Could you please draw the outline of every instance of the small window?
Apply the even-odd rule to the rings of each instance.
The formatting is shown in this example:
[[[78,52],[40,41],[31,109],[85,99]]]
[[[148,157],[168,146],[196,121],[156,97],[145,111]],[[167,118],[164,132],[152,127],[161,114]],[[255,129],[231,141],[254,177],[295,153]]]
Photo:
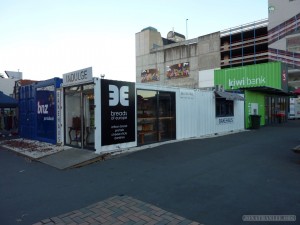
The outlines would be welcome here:
[[[227,117],[234,116],[234,102],[231,100],[227,100],[224,98],[216,98],[216,117]]]

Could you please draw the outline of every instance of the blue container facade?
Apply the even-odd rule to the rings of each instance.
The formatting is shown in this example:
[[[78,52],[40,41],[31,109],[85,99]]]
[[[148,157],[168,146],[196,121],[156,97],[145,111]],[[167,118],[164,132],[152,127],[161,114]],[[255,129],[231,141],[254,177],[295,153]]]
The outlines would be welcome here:
[[[20,86],[19,97],[19,133],[21,137],[25,138],[32,139],[55,144],[57,140],[56,139],[56,89],[59,88],[63,80],[59,78],[54,78],[49,80],[37,82],[33,84],[25,86]]]
[[[34,110],[35,112],[33,101],[34,103],[34,93],[31,93],[34,91],[33,84],[29,85],[20,87],[19,102],[19,132],[20,136],[26,138],[31,139],[35,139],[34,127],[36,126],[36,121],[34,118]]]

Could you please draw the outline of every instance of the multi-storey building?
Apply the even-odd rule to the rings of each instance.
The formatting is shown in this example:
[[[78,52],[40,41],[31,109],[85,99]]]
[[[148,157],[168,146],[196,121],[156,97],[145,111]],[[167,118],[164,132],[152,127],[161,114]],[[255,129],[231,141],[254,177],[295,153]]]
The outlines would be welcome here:
[[[167,38],[162,38],[161,35],[155,28],[149,27],[136,34],[136,83],[150,82],[159,85],[174,86],[181,86],[193,88],[202,87],[199,81],[199,74],[206,74],[200,72],[221,68],[236,67],[264,63],[271,61],[279,61],[288,64],[289,86],[300,87],[300,2],[299,0],[269,0],[269,18],[257,21],[192,39],[186,41],[184,36],[173,31],[168,32]]]
[[[268,62],[268,24],[268,19],[262,20],[232,28],[230,28],[220,32],[221,46],[220,45],[221,59],[221,68],[225,68],[250,65]]]
[[[268,62],[268,22],[265,18],[264,20],[258,21],[222,31],[213,33],[188,40],[182,35],[172,31],[168,33],[167,38],[162,38],[160,33],[154,27],[149,27],[136,34],[136,79],[137,83],[144,83],[149,82],[160,85],[194,88],[202,87],[199,83],[199,73],[219,68],[235,67]]]
[[[288,65],[289,81],[289,86],[292,86],[296,88],[300,87],[300,0],[268,0],[269,8],[268,7],[269,12],[268,36],[269,56],[269,61],[282,61]]]
[[[186,40],[184,36],[175,32],[170,31],[167,36],[169,38],[162,38],[160,33],[154,27],[149,27],[136,34],[136,82],[141,83],[152,82],[150,83],[167,86],[175,86],[193,88],[198,88],[198,77],[199,71],[211,69],[220,67],[220,33],[218,32],[199,37],[194,39]]]

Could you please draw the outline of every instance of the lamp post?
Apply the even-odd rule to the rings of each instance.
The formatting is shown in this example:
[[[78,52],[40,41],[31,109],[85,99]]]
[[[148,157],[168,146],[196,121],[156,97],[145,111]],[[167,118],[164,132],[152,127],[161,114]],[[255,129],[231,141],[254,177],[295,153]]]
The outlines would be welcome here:
[[[186,41],[188,38],[188,19],[186,19]]]

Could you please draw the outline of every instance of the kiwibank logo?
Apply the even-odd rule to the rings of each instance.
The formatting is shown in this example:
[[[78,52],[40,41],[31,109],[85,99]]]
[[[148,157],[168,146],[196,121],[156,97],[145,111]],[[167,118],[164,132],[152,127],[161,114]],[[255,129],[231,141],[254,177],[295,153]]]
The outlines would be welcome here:
[[[262,86],[266,85],[266,77],[262,76],[258,76],[260,77],[252,78],[244,77],[240,79],[232,78],[234,79],[229,79],[228,82],[229,87],[235,87],[252,86]]]

